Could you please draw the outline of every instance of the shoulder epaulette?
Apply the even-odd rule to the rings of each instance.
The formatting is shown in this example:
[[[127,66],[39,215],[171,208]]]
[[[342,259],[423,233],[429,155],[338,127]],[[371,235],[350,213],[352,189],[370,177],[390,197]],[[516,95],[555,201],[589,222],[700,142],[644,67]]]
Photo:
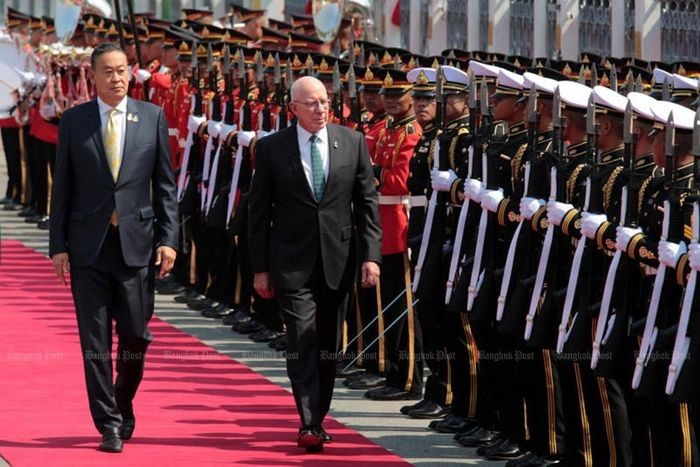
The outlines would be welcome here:
[[[415,128],[413,124],[412,123],[408,123],[406,126],[406,133],[409,134],[414,134],[415,132]]]
[[[470,133],[469,132],[469,128],[465,126],[458,128],[458,132],[457,134],[458,136],[462,135]]]

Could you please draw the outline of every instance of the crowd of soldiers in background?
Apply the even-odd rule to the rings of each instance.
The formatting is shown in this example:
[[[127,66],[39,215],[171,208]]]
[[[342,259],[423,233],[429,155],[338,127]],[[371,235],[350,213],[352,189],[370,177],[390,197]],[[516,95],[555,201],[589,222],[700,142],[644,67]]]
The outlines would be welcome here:
[[[162,105],[168,120],[172,162],[177,175],[182,241],[174,273],[158,283],[158,293],[175,295],[175,300],[282,352],[286,346],[283,324],[274,302],[255,295],[246,239],[247,192],[254,174],[256,141],[295,122],[287,107],[291,82],[301,75],[314,75],[325,83],[331,100],[329,121],[363,131],[374,167],[383,234],[381,281],[374,289],[357,289],[346,318],[337,371],[347,388],[363,390],[369,400],[416,400],[400,410],[405,416],[432,420],[429,426],[489,459],[506,460],[508,466],[699,465],[697,404],[700,388],[696,281],[700,263],[698,198],[700,182],[699,64],[653,62],[582,54],[580,62],[447,49],[439,56],[427,57],[361,40],[347,19],[330,45],[315,37],[312,16],[294,16],[292,24],[264,18],[264,11],[234,7],[234,17],[214,21],[211,12],[185,9],[181,21],[171,22],[136,14],[137,29],[97,15],[86,15],[69,42],[76,47],[90,47],[102,41],[122,41],[133,68],[130,96]],[[52,167],[61,110],[94,97],[85,57],[51,46],[51,21],[9,10],[6,28],[41,65],[46,79],[30,76],[9,117],[0,121],[10,180],[3,206],[46,229],[47,166]],[[31,197],[22,183],[28,178]]]

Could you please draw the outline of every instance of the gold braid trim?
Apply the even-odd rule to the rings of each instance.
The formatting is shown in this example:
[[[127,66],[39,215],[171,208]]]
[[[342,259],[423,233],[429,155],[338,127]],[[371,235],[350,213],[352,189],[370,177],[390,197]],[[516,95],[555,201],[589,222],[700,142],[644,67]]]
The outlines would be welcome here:
[[[638,215],[641,215],[644,201],[645,193],[649,185],[654,178],[654,176],[650,176],[645,179],[642,183],[639,190],[638,195],[638,204],[637,208]]]
[[[406,136],[406,132],[405,131],[400,134],[400,135],[393,152],[392,156],[391,167],[393,168],[395,163],[395,159],[400,151],[401,147],[402,144]]]
[[[527,143],[523,143],[520,147],[516,153],[513,157],[511,161],[511,178],[513,191],[515,191],[515,184],[519,174],[522,168],[522,158],[527,149]]]
[[[451,141],[449,146],[448,155],[450,167],[451,169],[456,170],[455,163],[455,154],[456,148],[458,141],[459,137],[454,137]]]
[[[436,139],[437,138],[435,138],[430,141],[428,151],[428,166],[431,170],[433,163],[433,156],[434,146]]]
[[[613,171],[603,187],[603,193],[604,197],[603,202],[603,207],[606,212],[608,210],[612,195],[612,191],[616,180],[623,171],[624,170],[622,166],[617,166]]]
[[[574,169],[571,174],[566,183],[567,200],[570,204],[573,198],[577,180],[580,173],[586,166],[586,164],[578,164]]]

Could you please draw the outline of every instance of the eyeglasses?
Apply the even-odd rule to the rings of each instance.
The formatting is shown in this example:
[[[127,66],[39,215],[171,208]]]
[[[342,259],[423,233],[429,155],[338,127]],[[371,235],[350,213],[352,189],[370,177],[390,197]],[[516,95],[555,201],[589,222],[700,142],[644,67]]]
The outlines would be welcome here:
[[[319,106],[323,109],[327,109],[329,106],[329,101],[327,100],[319,100],[317,101],[292,101],[294,102],[305,106],[307,109],[312,110],[318,107]]]

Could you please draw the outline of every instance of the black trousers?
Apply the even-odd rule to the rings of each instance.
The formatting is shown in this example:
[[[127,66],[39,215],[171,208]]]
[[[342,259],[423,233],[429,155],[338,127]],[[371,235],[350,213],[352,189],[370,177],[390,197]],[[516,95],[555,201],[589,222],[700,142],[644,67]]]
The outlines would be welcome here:
[[[346,311],[351,285],[350,281],[338,290],[329,288],[323,275],[320,260],[307,284],[295,290],[276,288],[276,300],[282,312],[287,331],[288,343],[286,355],[287,370],[302,426],[320,427],[330,407],[333,392],[337,360],[336,355],[339,348],[342,325]]]
[[[48,172],[47,159],[44,154],[45,150],[44,145],[45,143],[30,135],[27,139],[27,158],[29,177],[32,185],[33,201],[33,206],[40,214],[44,215],[47,213],[48,193]]]
[[[6,162],[8,173],[8,184],[5,196],[13,199],[17,202],[21,202],[22,188],[21,157],[19,128],[8,128],[2,127],[0,131]]]
[[[133,417],[132,402],[143,376],[145,353],[152,336],[147,326],[154,310],[154,285],[155,271],[152,265],[135,268],[127,266],[124,262],[117,229],[110,227],[96,263],[89,267],[75,267],[71,269],[71,286],[76,310],[90,410],[95,425],[101,433],[106,427],[118,427],[124,419]],[[118,338],[116,370],[117,375],[115,383],[112,376],[112,320],[116,322],[116,331]]]

